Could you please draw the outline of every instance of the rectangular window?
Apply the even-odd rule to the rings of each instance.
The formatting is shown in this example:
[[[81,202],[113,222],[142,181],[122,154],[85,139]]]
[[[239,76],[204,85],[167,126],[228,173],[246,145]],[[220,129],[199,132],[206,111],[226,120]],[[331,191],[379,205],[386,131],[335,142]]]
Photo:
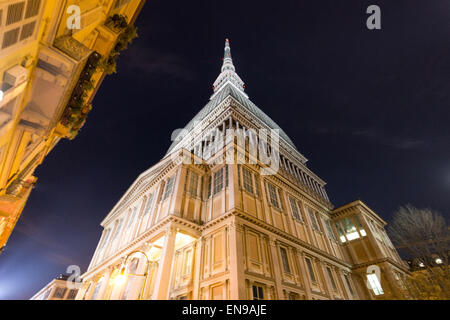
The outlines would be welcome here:
[[[33,17],[37,15],[38,14],[41,0],[28,0],[27,3],[26,11],[25,15],[25,19]]]
[[[312,224],[313,229],[318,230],[316,231],[320,231],[316,218],[316,215],[315,217],[314,213],[311,209],[307,208],[308,213]]]
[[[288,258],[287,252],[285,248],[281,247],[280,246],[281,259],[282,257],[283,268],[286,273],[290,273],[291,271]]]
[[[228,165],[225,165],[225,186],[227,189],[229,182],[229,172]]]
[[[191,271],[192,254],[192,250],[188,250],[185,255],[184,272],[185,275],[190,273]]]
[[[350,241],[355,239],[359,238],[359,235],[353,222],[351,218],[349,217],[342,219],[341,222],[346,238],[346,239]]]
[[[212,176],[208,177],[206,177],[208,180],[208,187],[207,192],[208,190],[207,197],[208,199],[211,195],[212,181]]]
[[[250,171],[244,167],[242,168],[243,180],[244,189],[248,192],[252,194],[253,194],[253,184],[252,175]]]
[[[327,271],[327,272],[332,285],[333,290],[336,291],[337,291],[337,287],[331,270],[328,266],[327,268],[326,267]]]
[[[190,172],[190,179],[189,188],[189,192],[192,197],[196,197],[197,196],[198,178],[198,174],[194,173],[195,172]]]
[[[358,215],[357,217],[355,214],[354,219],[359,230],[359,234],[360,233],[362,237],[366,236],[366,233],[358,217]]]
[[[150,211],[152,206],[152,202],[154,197],[154,193],[153,193],[149,195],[146,203],[146,206],[143,212],[143,216],[146,216]]]
[[[298,206],[296,201],[293,197],[289,197],[290,203],[294,218],[298,219],[296,220],[301,220],[300,214],[299,213]]]
[[[36,21],[31,21],[33,22],[28,23],[24,25],[23,25],[20,37],[20,40],[23,40],[32,36],[34,31],[34,26],[35,28]]]
[[[66,288],[58,287],[55,291],[53,295],[54,298],[60,298],[60,299],[64,298],[64,296],[66,292],[67,289]]]
[[[214,175],[214,195],[221,191],[223,188],[223,168],[220,168]]]
[[[254,176],[255,182],[255,188],[256,194],[259,198],[261,195],[260,188],[260,184],[258,175],[255,174]]]
[[[312,281],[313,282],[315,283],[316,282],[316,278],[314,272],[311,261],[309,258],[305,258],[305,259],[310,277]]]
[[[22,18],[25,4],[25,2],[18,2],[20,3],[15,3],[8,6],[8,9],[6,22],[6,26],[18,22],[23,19]]]
[[[352,295],[354,295],[354,293],[351,285],[347,274],[345,274],[344,277],[348,287],[351,294]]]
[[[127,228],[128,229],[133,225],[136,217],[137,207],[134,207],[132,210],[132,215],[130,217]]]
[[[77,294],[78,290],[79,289],[71,289],[68,294],[67,299],[68,300],[74,300]]]
[[[378,278],[376,274],[374,273],[372,274],[368,274],[367,277],[368,282],[375,295],[380,295],[384,294],[384,293]]]
[[[327,220],[325,221],[324,222],[324,223],[326,227],[329,238],[335,241],[337,241],[337,240],[331,226],[330,221],[331,220]]]
[[[264,298],[263,291],[263,287],[255,285],[252,286],[253,300],[263,300]]]
[[[270,202],[274,207],[279,208],[279,205],[277,196],[275,187],[271,184],[269,183],[267,184],[269,193],[269,198]]]
[[[343,233],[341,226],[339,222],[336,222],[335,225],[338,232],[339,237],[342,243],[346,242],[346,239]]]
[[[3,36],[2,49],[6,48],[15,44],[18,40],[20,29],[20,27],[5,32]]]
[[[173,190],[173,186],[174,178],[176,177],[172,176],[167,181],[165,193],[163,199],[164,200],[168,198],[171,194]]]

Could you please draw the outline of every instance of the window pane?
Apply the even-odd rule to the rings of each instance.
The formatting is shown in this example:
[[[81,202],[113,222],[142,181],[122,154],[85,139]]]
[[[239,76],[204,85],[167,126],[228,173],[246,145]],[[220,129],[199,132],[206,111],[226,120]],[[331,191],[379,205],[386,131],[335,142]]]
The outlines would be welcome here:
[[[153,199],[154,193],[153,193],[149,195],[148,198],[146,205],[146,207],[143,213],[143,216],[146,216],[150,211],[152,205],[152,201]]]
[[[289,273],[291,272],[288,259],[287,252],[285,248],[281,247],[280,248],[281,255],[283,266],[283,268],[285,272]]]
[[[312,224],[313,229],[317,230],[318,231],[319,231],[318,222],[317,224],[316,216],[315,216],[313,211],[311,209],[307,208],[308,213]]]
[[[18,3],[12,4],[8,6],[8,10],[7,15],[6,25],[11,25],[9,24],[15,23],[21,20],[23,15],[24,8],[25,2],[20,2]]]
[[[316,279],[313,269],[310,259],[306,258],[305,259],[307,266],[310,276],[311,280],[314,282],[316,282]]]
[[[260,188],[259,179],[257,175],[256,174],[254,175],[255,181],[255,187],[256,195],[259,197],[261,195]]]
[[[41,0],[28,0],[27,2],[27,6],[26,11],[25,18],[29,18],[37,15],[39,11],[40,1]]]
[[[194,197],[197,195],[198,179],[198,174],[194,173],[195,172],[190,172],[190,176],[189,193],[192,194],[190,195]]]
[[[327,220],[326,219],[325,224],[329,238],[333,239],[331,240],[337,241],[337,240],[333,231],[329,220]]]
[[[173,176],[169,178],[167,182],[166,190],[163,200],[167,199],[171,194],[173,190],[173,188],[174,176]]]
[[[344,277],[345,279],[350,292],[353,296],[353,293],[354,295],[352,287],[348,278],[348,275],[344,275]]]
[[[278,200],[277,197],[275,187],[269,183],[268,184],[269,195],[270,201],[271,203],[274,207],[279,208]]]
[[[366,233],[358,217],[359,216],[355,216],[353,217],[356,223],[356,224],[358,227],[360,233],[362,237],[366,236]]]
[[[301,220],[298,210],[298,207],[296,202],[294,198],[290,197],[289,198],[291,207],[293,214],[293,215],[296,219]]]
[[[326,270],[327,268],[327,272],[331,282],[333,289],[334,290],[336,291],[337,289],[336,285],[331,269],[327,267]]]
[[[368,282],[375,295],[380,295],[384,294],[380,283],[378,278],[376,274],[368,274],[367,277]]]
[[[216,194],[222,190],[223,188],[223,168],[220,168],[214,175],[214,194]]]
[[[351,218],[349,216],[341,221],[343,226],[346,238],[350,241],[351,240],[359,238],[359,235],[353,222]]]
[[[243,169],[242,167],[243,176],[243,180],[244,188],[247,192],[252,193],[253,193],[253,187],[252,174],[244,167]]]

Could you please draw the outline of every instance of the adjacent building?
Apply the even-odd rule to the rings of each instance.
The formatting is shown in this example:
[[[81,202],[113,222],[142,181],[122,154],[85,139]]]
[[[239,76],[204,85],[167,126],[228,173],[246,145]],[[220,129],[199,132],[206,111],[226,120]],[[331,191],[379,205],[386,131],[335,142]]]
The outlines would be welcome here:
[[[29,300],[74,300],[79,290],[75,288],[71,288],[70,282],[68,281],[69,275],[61,274],[56,278],[49,283]]]
[[[307,161],[284,131],[267,115],[251,101],[245,91],[245,84],[235,71],[228,40],[226,40],[222,67],[209,101],[176,137],[163,159],[138,177],[101,223],[104,230],[87,272],[82,275],[83,283],[76,299],[338,299],[380,299],[395,298],[398,279],[407,272],[408,267],[399,257],[384,230],[385,222],[363,202],[358,200],[335,209],[328,197],[323,180],[308,168]]]
[[[103,1],[85,0],[65,0],[61,1],[37,0],[0,0],[0,252],[4,248],[37,179],[34,174],[34,170],[62,138],[73,139],[83,125],[92,106],[91,102],[105,75],[114,70],[116,56],[122,41],[128,40],[133,31],[131,27],[144,2],[140,0],[107,0]]]

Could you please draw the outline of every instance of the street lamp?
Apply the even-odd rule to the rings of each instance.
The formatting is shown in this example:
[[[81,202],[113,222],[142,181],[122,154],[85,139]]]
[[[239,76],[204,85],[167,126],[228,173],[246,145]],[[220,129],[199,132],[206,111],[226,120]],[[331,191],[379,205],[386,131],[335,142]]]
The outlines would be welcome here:
[[[142,287],[141,291],[139,295],[138,300],[141,300],[143,297],[149,271],[150,265],[150,264],[154,262],[150,260],[145,252],[141,250],[137,250],[130,252],[126,257],[122,265],[119,275],[116,277],[115,282],[117,284],[123,284],[127,278],[128,275],[140,276],[144,276],[144,283]],[[127,266],[127,262],[130,256],[134,255],[134,254],[138,253],[142,254],[145,258],[147,263],[146,270],[144,274],[135,274],[127,273],[126,266]]]

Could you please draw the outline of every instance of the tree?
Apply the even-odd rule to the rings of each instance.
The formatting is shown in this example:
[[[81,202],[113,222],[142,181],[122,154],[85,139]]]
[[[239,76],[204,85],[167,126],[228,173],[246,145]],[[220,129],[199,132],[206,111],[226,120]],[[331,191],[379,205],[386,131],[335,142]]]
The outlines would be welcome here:
[[[450,233],[445,218],[437,212],[427,209],[419,209],[409,205],[400,208],[396,211],[392,220],[388,227],[388,232],[395,246],[406,254],[410,260],[414,262],[411,275],[405,281],[404,292],[406,297],[417,299],[450,299],[450,281],[449,256]]]

